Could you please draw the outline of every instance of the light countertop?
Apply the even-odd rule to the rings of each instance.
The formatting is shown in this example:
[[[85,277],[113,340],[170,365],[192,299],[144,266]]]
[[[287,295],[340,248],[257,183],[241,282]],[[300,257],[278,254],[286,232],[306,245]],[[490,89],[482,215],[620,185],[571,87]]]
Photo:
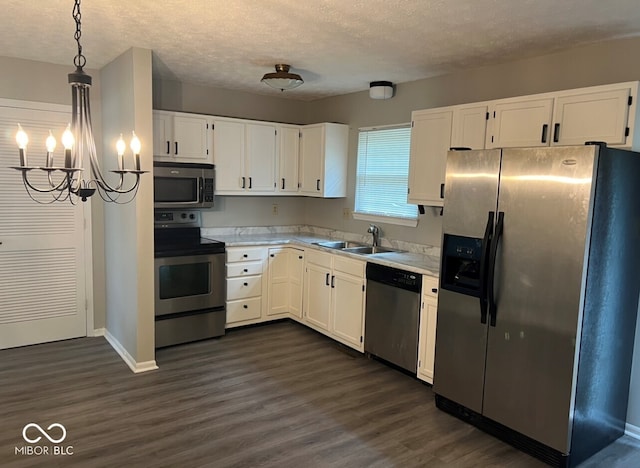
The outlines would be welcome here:
[[[410,252],[388,252],[369,255],[357,254],[319,246],[313,243],[337,240],[311,234],[295,233],[265,233],[263,234],[243,234],[205,235],[210,238],[225,242],[227,247],[251,246],[255,245],[272,246],[281,245],[298,246],[306,249],[311,248],[331,253],[391,267],[397,268],[438,278],[440,265],[440,259],[436,256]]]

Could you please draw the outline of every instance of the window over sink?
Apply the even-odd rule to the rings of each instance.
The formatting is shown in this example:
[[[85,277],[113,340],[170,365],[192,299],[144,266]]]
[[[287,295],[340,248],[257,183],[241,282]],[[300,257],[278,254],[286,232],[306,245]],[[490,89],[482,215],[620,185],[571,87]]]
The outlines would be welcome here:
[[[358,219],[410,226],[416,227],[417,223],[417,206],[407,204],[407,194],[411,129],[409,124],[360,129],[358,144],[355,207],[353,217]]]

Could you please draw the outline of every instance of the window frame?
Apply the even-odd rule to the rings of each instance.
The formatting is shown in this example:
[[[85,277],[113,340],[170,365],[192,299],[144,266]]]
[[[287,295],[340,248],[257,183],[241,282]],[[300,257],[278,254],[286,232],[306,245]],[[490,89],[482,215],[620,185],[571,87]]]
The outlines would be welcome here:
[[[354,206],[352,214],[353,219],[360,220],[398,225],[412,227],[416,227],[419,221],[418,214],[418,207],[414,205],[416,209],[415,213],[415,217],[404,217],[394,216],[357,211],[358,179],[358,160],[360,153],[360,139],[361,133],[402,128],[411,129],[411,122],[406,123],[358,128],[358,143],[356,151],[357,160],[356,161],[356,175],[354,195]],[[407,185],[409,180],[409,165],[407,168]]]

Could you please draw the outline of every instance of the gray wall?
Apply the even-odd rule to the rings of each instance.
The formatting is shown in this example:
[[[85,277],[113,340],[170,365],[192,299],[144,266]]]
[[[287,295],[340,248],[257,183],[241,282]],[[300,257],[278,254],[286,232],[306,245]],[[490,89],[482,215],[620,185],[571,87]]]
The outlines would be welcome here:
[[[155,360],[154,323],[153,189],[149,175],[144,176],[135,200],[125,205],[106,204],[104,209],[105,229],[106,285],[106,328],[119,342],[136,363],[147,363]],[[134,128],[142,143],[141,168],[150,171],[152,167],[152,140],[151,50],[133,48],[121,55],[101,70],[103,105],[103,166],[107,171],[115,168],[115,143],[120,133],[127,134]]]

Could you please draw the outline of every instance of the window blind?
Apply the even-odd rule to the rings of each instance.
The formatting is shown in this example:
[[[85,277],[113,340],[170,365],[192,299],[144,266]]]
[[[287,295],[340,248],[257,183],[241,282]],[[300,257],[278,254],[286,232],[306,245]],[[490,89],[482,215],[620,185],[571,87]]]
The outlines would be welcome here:
[[[407,195],[411,128],[407,126],[366,130],[361,130],[359,134],[357,164],[355,212],[369,215],[413,219],[417,219],[417,207],[406,203]]]

